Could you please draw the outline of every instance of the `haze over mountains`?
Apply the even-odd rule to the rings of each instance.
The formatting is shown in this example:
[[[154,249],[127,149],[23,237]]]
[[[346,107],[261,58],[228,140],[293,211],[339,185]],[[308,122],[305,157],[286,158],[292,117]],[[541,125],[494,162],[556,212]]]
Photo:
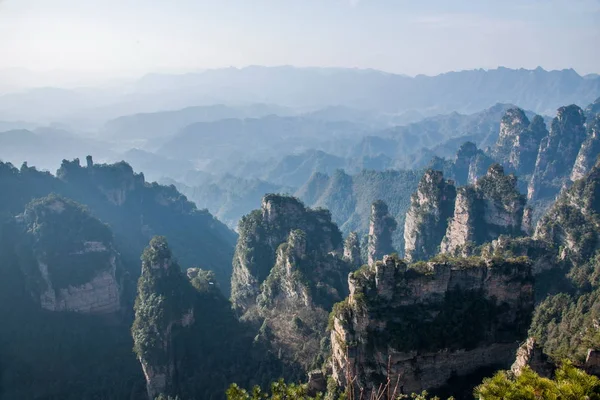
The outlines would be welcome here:
[[[355,387],[343,378],[353,364],[363,387],[374,389],[384,378],[366,372],[374,365],[384,371],[383,358],[397,357],[389,373],[402,378],[409,391],[431,389],[468,399],[487,372],[511,366],[518,345],[534,328],[542,345],[530,349],[570,357],[590,372],[583,343],[569,344],[544,321],[546,308],[567,322],[574,318],[568,308],[580,296],[594,303],[597,268],[595,208],[600,155],[600,77],[561,71],[496,69],[453,72],[433,77],[396,75],[373,70],[249,66],[178,75],[150,75],[118,88],[40,88],[0,96],[0,182],[0,295],[0,316],[11,329],[0,332],[0,357],[16,360],[11,371],[0,362],[0,398],[93,398],[164,399],[161,393],[186,399],[221,399],[230,383],[266,385],[278,377],[305,382],[309,371],[314,387],[336,396]],[[96,343],[92,360],[81,359],[90,340]],[[347,348],[358,348],[365,357],[348,360]],[[50,380],[42,379],[48,365],[58,365]],[[595,316],[586,313],[586,327]],[[31,343],[49,343],[41,350]]]
[[[28,89],[18,93],[6,93],[0,97],[0,120],[20,120],[45,122],[61,120],[86,127],[97,127],[102,121],[128,114],[172,110],[201,105],[262,103],[311,110],[332,106],[342,106],[394,114],[418,112],[428,116],[455,111],[466,113],[476,112],[500,102],[516,104],[539,113],[548,114],[564,103],[589,103],[597,97],[600,82],[596,76],[582,77],[573,70],[549,71],[539,68],[533,70],[500,68],[491,70],[476,70],[447,73],[435,76],[410,77],[373,70],[330,68],[263,67],[253,66],[239,69],[235,68],[208,70],[198,73],[178,75],[153,74],[116,88],[100,88],[88,87],[72,89],[46,88]]]

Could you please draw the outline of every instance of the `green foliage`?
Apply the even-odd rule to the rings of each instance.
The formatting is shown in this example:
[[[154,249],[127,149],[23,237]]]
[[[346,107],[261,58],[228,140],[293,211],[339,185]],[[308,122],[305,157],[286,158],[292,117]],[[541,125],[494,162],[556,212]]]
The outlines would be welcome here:
[[[163,365],[169,360],[165,345],[171,339],[166,336],[170,333],[167,328],[172,324],[178,322],[192,307],[193,296],[190,283],[184,276],[179,266],[172,258],[171,251],[165,238],[156,236],[152,239],[142,255],[142,273],[138,282],[138,295],[135,302],[135,318],[132,328],[132,333],[134,340],[134,351],[138,357],[152,364]]]
[[[37,259],[47,264],[49,275],[55,289],[76,286],[89,282],[98,272],[111,268],[110,264],[113,236],[109,227],[95,218],[82,206],[70,200],[56,195],[52,194],[46,197],[34,200],[28,204],[22,217],[26,233],[31,236],[31,246]],[[105,247],[104,251],[86,251],[86,242],[96,242]]]
[[[543,347],[546,353],[557,359],[566,358],[583,363],[588,349],[600,347],[600,333],[597,328],[597,322],[600,318],[600,290],[597,289],[590,293],[584,294],[578,297],[565,294],[550,296],[536,307],[529,334],[535,337]]]
[[[139,364],[131,350],[133,344],[129,329],[131,322],[128,315],[115,315],[110,318],[42,310],[31,295],[28,272],[20,267],[23,259],[20,248],[24,246],[21,235],[13,222],[0,224],[0,397],[4,399],[53,399],[78,400],[142,398],[145,394],[144,378]]]
[[[474,393],[476,397],[482,400],[577,400],[585,399],[592,400],[600,399],[600,379],[572,366],[568,363],[564,363],[556,372],[555,380],[541,377],[528,367],[516,378],[506,371],[499,372],[491,378],[486,378],[482,384],[476,388]]]
[[[388,343],[400,351],[428,350],[433,351],[437,349],[471,349],[478,345],[482,340],[487,339],[490,332],[497,334],[495,325],[498,317],[505,309],[500,305],[496,305],[494,301],[486,298],[483,293],[476,291],[455,291],[446,292],[445,300],[439,304],[427,306],[422,304],[405,306],[395,309],[394,314],[403,316],[400,320],[392,320],[388,322],[387,329],[377,336],[376,341],[381,345]],[[512,329],[522,331],[528,321],[523,321],[522,326],[515,325]]]
[[[342,321],[347,320],[350,315],[352,309],[348,302],[348,298],[344,299],[344,300],[334,304],[333,308],[329,316],[328,325],[328,330],[334,329],[333,328],[335,318],[340,318]]]

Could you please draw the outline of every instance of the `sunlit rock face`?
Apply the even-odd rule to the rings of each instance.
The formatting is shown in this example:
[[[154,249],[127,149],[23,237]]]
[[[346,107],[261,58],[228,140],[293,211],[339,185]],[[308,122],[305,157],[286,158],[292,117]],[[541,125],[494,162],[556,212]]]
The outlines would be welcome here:
[[[452,181],[445,180],[441,171],[427,170],[421,180],[417,191],[411,198],[411,206],[406,216],[404,232],[405,248],[405,260],[410,261],[416,261],[430,258],[439,252],[439,247],[447,229],[449,218],[453,217],[456,197],[456,189]]]
[[[441,244],[441,252],[446,253],[456,253],[468,245],[478,245],[495,239],[504,234],[514,236],[522,235],[522,223],[526,200],[524,196],[520,194],[517,188],[517,178],[513,175],[505,175],[502,165],[494,164],[489,169],[485,176],[478,180],[476,184],[459,188],[457,192],[453,216],[450,221],[444,238]]]

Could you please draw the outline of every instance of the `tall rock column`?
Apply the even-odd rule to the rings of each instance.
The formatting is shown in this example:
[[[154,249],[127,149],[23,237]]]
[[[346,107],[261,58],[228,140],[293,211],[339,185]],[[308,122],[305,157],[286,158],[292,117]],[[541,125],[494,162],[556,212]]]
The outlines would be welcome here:
[[[360,248],[360,241],[358,236],[356,232],[351,232],[346,239],[344,243],[344,251],[343,258],[352,268],[361,267],[362,263]]]
[[[522,226],[526,200],[524,196],[520,194],[517,188],[517,179],[513,174],[505,175],[503,167],[498,164],[493,164],[488,170],[487,174],[474,185],[458,188],[453,217],[450,222],[445,236],[441,245],[441,253],[456,253],[460,250],[464,250],[466,245],[479,245],[497,238],[501,235],[517,236],[522,234]]]
[[[509,108],[501,119],[499,137],[492,151],[492,157],[499,162],[506,166],[514,166],[520,159],[514,151],[520,139],[529,128],[530,122],[522,109],[518,108]]]
[[[427,170],[421,180],[417,190],[411,197],[411,205],[406,217],[404,233],[405,247],[405,259],[410,262],[432,258],[436,254],[447,229],[448,219],[453,216],[456,196],[456,189],[452,181],[445,180],[441,171]]]
[[[392,234],[397,227],[397,223],[393,217],[389,215],[389,212],[387,204],[381,200],[377,200],[372,204],[368,240],[368,261],[369,265],[374,263],[377,259],[381,259],[385,255],[395,252],[392,245]]]
[[[575,105],[558,108],[557,116],[553,119],[549,135],[541,141],[533,175],[528,187],[528,199],[532,200],[557,195],[564,183],[565,179],[555,179],[564,177],[564,171],[572,170],[581,147],[587,136],[584,124],[586,119],[583,110]]]
[[[588,124],[587,132],[588,136],[582,145],[574,165],[570,178],[573,181],[583,178],[587,172],[589,172],[594,165],[597,158],[600,153],[600,113]]]
[[[194,321],[192,288],[178,264],[173,260],[171,252],[164,237],[154,237],[142,255],[142,273],[138,282],[138,293],[135,304],[135,318],[132,330],[135,351],[141,364],[146,379],[148,398],[152,400],[159,394],[176,395],[177,389],[175,380],[178,366],[174,356],[174,330],[191,325]]]

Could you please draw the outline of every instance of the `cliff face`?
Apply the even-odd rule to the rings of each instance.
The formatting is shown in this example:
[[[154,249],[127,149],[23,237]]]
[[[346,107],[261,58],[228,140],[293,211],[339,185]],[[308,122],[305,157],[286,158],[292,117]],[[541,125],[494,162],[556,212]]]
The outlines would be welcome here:
[[[258,336],[271,350],[290,365],[297,364],[305,371],[322,363],[325,355],[321,342],[325,335],[328,313],[334,303],[344,298],[347,294],[347,288],[344,284],[349,271],[348,264],[333,254],[314,256],[307,252],[307,236],[301,229],[290,232],[288,240],[277,248],[275,263],[261,288],[257,301],[258,306],[255,311],[262,323]],[[254,318],[252,310],[246,314],[245,319]]]
[[[174,349],[175,343],[174,336],[178,327],[187,327],[194,322],[194,311],[192,305],[192,296],[191,287],[179,266],[172,258],[172,254],[164,237],[154,237],[142,255],[142,274],[138,282],[138,294],[135,304],[135,319],[132,329],[135,351],[141,364],[146,380],[148,397],[152,400],[159,394],[176,395],[177,391],[175,383],[179,360],[176,359]]]
[[[479,178],[485,174],[490,165],[491,165],[495,162],[481,150],[472,142],[465,142],[459,149],[452,164],[447,172],[449,177],[455,181],[457,185],[461,185],[474,184]]]
[[[266,195],[263,200],[261,208],[244,217],[240,223],[240,235],[233,264],[234,272],[232,279],[232,299],[234,307],[242,320],[250,322],[258,328],[257,340],[287,363],[306,371],[316,363],[322,362],[321,340],[324,336],[328,312],[333,304],[346,296],[347,290],[345,283],[350,266],[342,257],[342,237],[336,225],[332,223],[330,213],[325,210],[311,210],[293,197],[274,195]]]
[[[119,258],[114,248],[112,233],[108,227],[93,217],[78,204],[62,197],[52,195],[30,203],[23,214],[17,217],[24,239],[21,263],[29,280],[33,295],[38,298],[42,308],[52,311],[68,311],[93,314],[116,313],[120,308],[120,290],[116,275]]]
[[[525,338],[533,305],[531,267],[525,259],[510,259],[495,261],[478,258],[449,260],[417,264],[411,269],[401,260],[386,257],[381,261],[357,271],[349,276],[350,295],[346,301],[335,306],[331,316],[332,369],[334,378],[342,385],[347,385],[345,381],[348,371],[355,380],[355,385],[368,393],[389,378],[392,385],[407,393],[440,387],[453,375],[466,375],[486,366],[509,367],[513,360],[518,341]]]
[[[351,232],[345,240],[344,243],[344,250],[343,259],[353,268],[358,268],[363,264],[361,254],[360,245],[360,241],[357,232]]]
[[[562,192],[555,203],[546,214],[538,223],[536,227],[534,237],[552,244],[563,250],[559,256],[563,259],[567,258],[575,263],[584,262],[590,258],[598,247],[598,235],[600,231],[600,221],[597,216],[600,211],[600,170],[600,163],[597,162],[588,174],[582,179],[575,182],[571,188]]]
[[[377,259],[383,257],[383,255],[394,253],[392,242],[392,233],[397,228],[397,224],[394,218],[389,215],[387,204],[379,200],[373,203],[371,209],[371,214],[368,241],[368,263],[371,264]]]
[[[555,366],[548,357],[548,356],[543,353],[543,350],[540,345],[536,342],[534,338],[529,338],[518,348],[515,361],[511,367],[511,372],[518,377],[526,366],[530,368],[539,375],[546,378],[551,378],[554,374]]]
[[[588,171],[593,167],[600,152],[600,115],[596,115],[588,121],[587,132],[587,137],[580,149],[574,164],[570,178],[573,181],[583,178]]]
[[[307,208],[298,200],[292,197],[275,195],[267,195],[262,200],[261,209],[254,211],[243,217],[239,224],[239,236],[233,261],[232,292],[232,302],[234,307],[239,313],[243,313],[255,305],[261,284],[268,276],[276,261],[276,252],[279,246],[288,240],[290,232],[294,230],[302,230],[307,236],[307,251],[323,255],[332,252],[342,252],[342,236],[337,227],[331,220],[331,216],[327,210],[314,210]]]
[[[89,207],[93,214],[110,225],[118,239],[119,249],[132,276],[137,277],[139,272],[137,261],[144,248],[153,236],[162,235],[169,237],[172,248],[179,254],[181,263],[186,266],[201,265],[214,271],[223,290],[228,293],[231,274],[230,262],[235,242],[235,234],[205,210],[200,210],[173,186],[165,186],[146,182],[143,174],[134,172],[131,166],[124,162],[112,164],[94,164],[90,156],[85,166],[80,165],[80,160],[64,161],[57,173],[57,181],[61,184],[59,192]]]
[[[572,170],[581,147],[587,136],[584,124],[586,119],[583,110],[575,105],[558,108],[557,116],[553,119],[549,135],[541,140],[533,175],[528,187],[528,198],[533,200],[544,197],[551,197],[557,194]]]
[[[406,216],[404,232],[405,248],[405,259],[410,262],[431,258],[438,252],[439,246],[447,229],[448,219],[453,216],[456,194],[456,189],[452,182],[444,179],[441,171],[427,170],[424,175],[415,194],[411,198],[411,206]]]
[[[517,178],[513,175],[504,175],[504,170],[500,165],[496,164],[490,167],[486,175],[479,179],[475,185],[458,188],[454,209],[454,215],[450,221],[445,235],[441,245],[441,252],[446,253],[455,253],[465,246],[471,244],[478,245],[493,240],[502,234],[513,235],[520,235],[525,203],[525,198],[517,190]]]
[[[493,158],[504,166],[516,172],[520,175],[527,175],[533,172],[540,143],[541,140],[548,135],[543,118],[536,115],[530,123],[524,111],[518,108],[513,108],[507,110],[501,121],[499,137],[497,142],[491,153]]]

